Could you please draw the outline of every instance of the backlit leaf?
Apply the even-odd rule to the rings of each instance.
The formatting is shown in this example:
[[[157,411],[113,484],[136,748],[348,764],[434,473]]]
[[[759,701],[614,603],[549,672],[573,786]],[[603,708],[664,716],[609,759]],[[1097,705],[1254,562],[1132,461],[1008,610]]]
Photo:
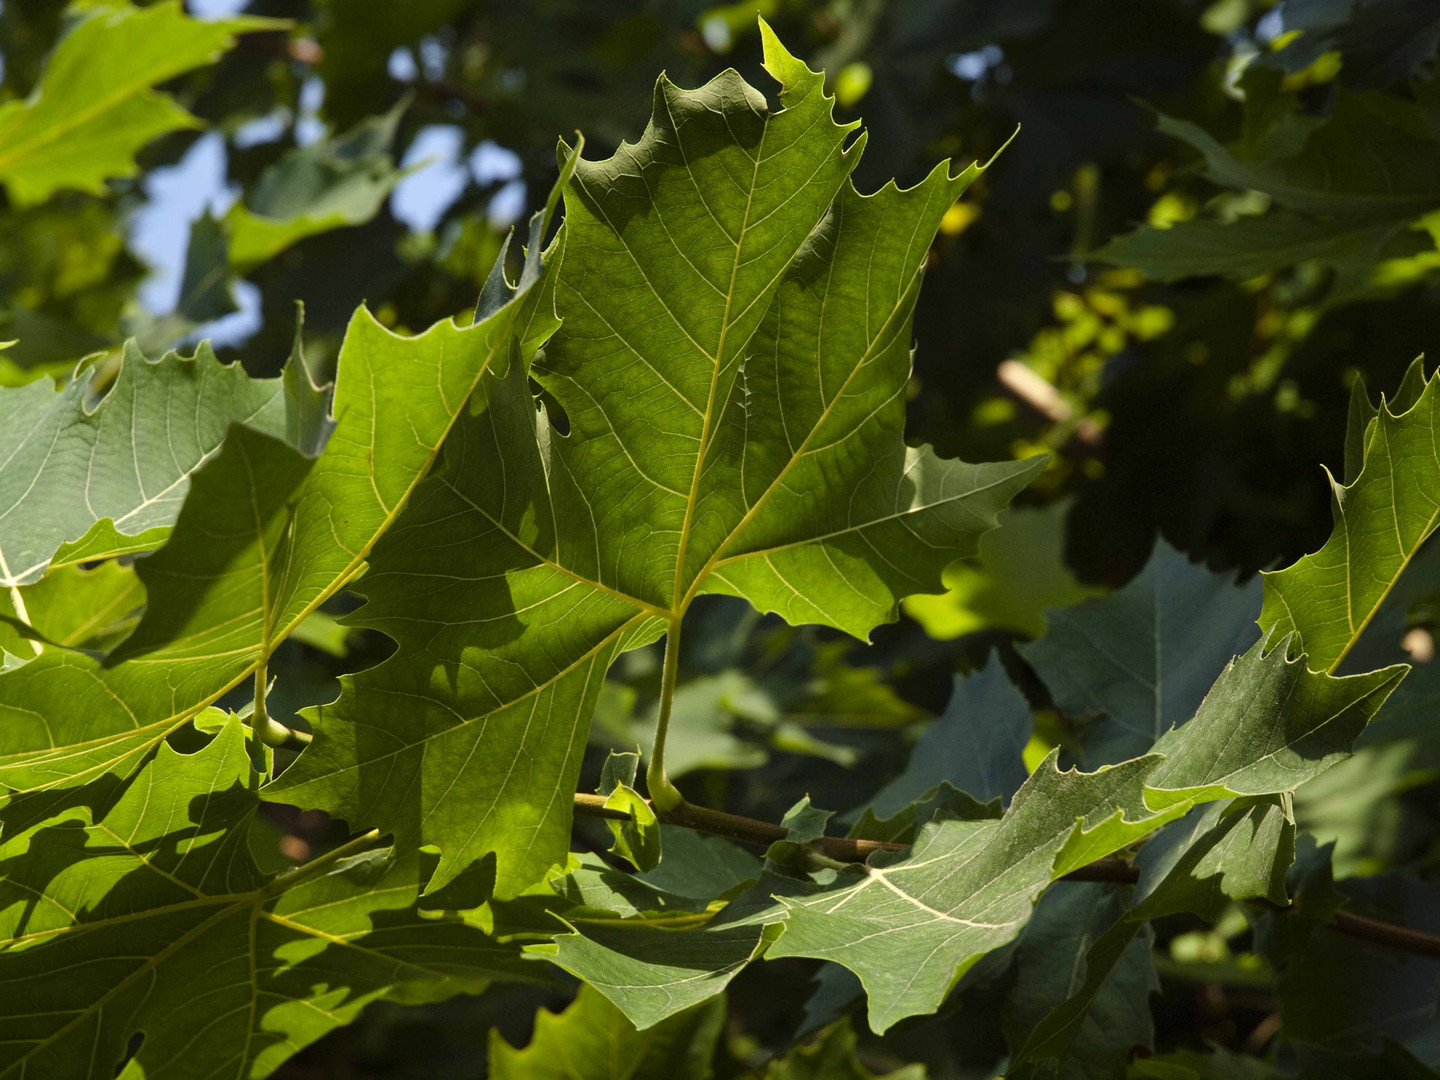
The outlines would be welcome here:
[[[559,1015],[542,1010],[536,1015],[535,1032],[529,1045],[522,1049],[512,1048],[493,1027],[489,1037],[489,1076],[497,1080],[706,1080],[711,1074],[711,1063],[725,1018],[724,998],[718,997],[677,1014],[641,1033],[625,1017],[597,991],[583,985],[574,1002]]]
[[[1383,401],[1368,429],[1362,468],[1351,484],[1343,487],[1330,478],[1335,529],[1325,546],[1283,570],[1264,574],[1265,596],[1259,625],[1274,637],[1297,631],[1314,667],[1335,671],[1380,609],[1406,567],[1440,523],[1440,465],[1435,452],[1440,423],[1440,379],[1431,376],[1412,405],[1397,412]]]
[[[150,599],[143,620],[119,651],[103,660],[49,650],[20,669],[0,674],[0,716],[17,718],[0,737],[0,779],[18,791],[71,785],[108,770],[131,771],[145,751],[255,670],[299,623],[362,570],[376,540],[391,526],[438,453],[439,445],[490,367],[523,362],[551,328],[538,250],[546,215],[537,218],[526,270],[513,297],[501,276],[488,316],[465,328],[450,319],[413,338],[386,330],[363,307],[352,320],[338,360],[333,432],[324,409],[315,409],[307,380],[294,376],[280,394],[290,401],[273,429],[295,443],[239,426],[198,473],[167,545],[138,566]]]
[[[188,70],[214,61],[245,31],[283,28],[283,21],[254,18],[201,21],[185,17],[180,0],[169,0],[139,9],[127,3],[101,6],[65,37],[48,60],[43,78],[29,99],[0,104],[0,178],[17,204],[36,203],[62,187],[103,195],[107,178],[135,176],[134,153],[151,139],[167,131],[199,126],[195,118],[154,87]]]
[[[1040,462],[966,466],[903,443],[910,321],[928,246],[945,211],[981,169],[973,165],[952,177],[944,164],[914,188],[859,196],[847,181],[864,139],[843,148],[852,127],[835,125],[822,82],[765,30],[767,68],[782,84],[778,111],[732,71],[691,92],[660,79],[647,135],[604,162],[580,161],[566,195],[565,254],[554,297],[562,323],[532,373],[564,411],[568,434],[555,431],[518,365],[489,389],[486,410],[456,426],[436,474],[371,562],[360,619],[398,641],[394,657],[346,683],[345,695],[315,716],[316,740],[272,790],[357,823],[381,823],[405,841],[440,847],[438,882],[485,853],[496,853],[498,895],[511,896],[563,859],[581,750],[605,671],[618,654],[675,632],[693,597],[711,591],[741,596],[794,622],[821,622],[861,636],[893,616],[902,595],[939,587],[943,565],[969,550]]]
[[[172,352],[152,363],[131,342],[110,388],[95,402],[95,368],[87,369],[57,392],[47,379],[0,391],[0,527],[0,585],[36,582],[59,553],[59,565],[152,549],[164,542],[185,498],[193,473],[216,455],[232,423],[243,423],[282,438],[285,433],[285,403],[280,379],[251,380],[239,364],[221,365],[207,344],[190,360]]]
[[[0,849],[4,950],[0,957],[0,1021],[7,1035],[0,1053],[0,1076],[110,1076],[125,1059],[133,1035],[144,1037],[124,1077],[265,1076],[297,1047],[354,1017],[366,1003],[391,993],[422,1001],[483,988],[491,977],[536,975],[512,947],[503,947],[454,917],[439,922],[416,909],[417,871],[414,857],[396,862],[381,852],[338,862],[325,858],[274,879],[260,872],[246,850],[247,826],[258,804],[241,725],[233,718],[205,749],[187,756],[164,747],[100,816],[78,806],[12,837]]]

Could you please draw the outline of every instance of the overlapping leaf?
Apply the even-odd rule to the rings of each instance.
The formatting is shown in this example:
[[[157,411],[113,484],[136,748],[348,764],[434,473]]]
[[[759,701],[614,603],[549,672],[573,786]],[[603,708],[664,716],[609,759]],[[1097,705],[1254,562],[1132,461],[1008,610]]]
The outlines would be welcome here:
[[[1164,732],[1190,719],[1228,660],[1254,642],[1258,634],[1250,623],[1261,603],[1258,578],[1237,587],[1230,575],[1218,574],[1192,562],[1161,539],[1141,573],[1117,593],[1049,613],[1050,629],[1045,638],[1019,648],[1049,689],[1061,711],[1081,722],[1081,761],[1087,769],[1147,753]]]
[[[1095,587],[1080,584],[1064,560],[1066,523],[1072,502],[1064,498],[1039,508],[1013,507],[1001,515],[1001,525],[980,540],[978,558],[955,561],[943,572],[947,593],[938,596],[921,594],[908,598],[904,605],[905,613],[919,622],[930,637],[946,640],[986,628],[1000,628],[1034,638],[1043,636],[1047,625],[1044,611],[1063,608],[1096,593]]]
[[[1431,376],[1412,404],[1397,413],[1383,402],[1375,418],[1362,426],[1363,466],[1350,485],[1342,486],[1330,478],[1336,528],[1323,548],[1283,570],[1266,574],[1260,626],[1273,636],[1298,632],[1313,665],[1331,672],[1337,669],[1376,615],[1408,564],[1440,523],[1440,461],[1435,446],[1440,424],[1440,379]]]
[[[598,988],[642,1028],[720,991],[744,965],[759,956],[806,956],[832,960],[858,974],[867,994],[872,1027],[881,1032],[899,1019],[935,1010],[958,976],[983,955],[1013,940],[1026,923],[1036,898],[1058,877],[1146,837],[1200,803],[1287,793],[1341,759],[1404,674],[1403,665],[1343,679],[1312,671],[1282,644],[1265,651],[1260,643],[1225,669],[1191,721],[1161,737],[1151,754],[1091,773],[1057,771],[1053,755],[1025,782],[1003,817],[935,815],[922,829],[908,855],[880,856],[824,885],[772,873],[700,930],[588,925],[556,938],[552,959]],[[1285,815],[1269,858],[1256,865],[1260,852],[1231,852],[1231,845],[1245,836],[1270,836],[1269,817],[1243,813],[1229,802],[1217,818],[1156,854],[1162,886],[1146,888],[1167,911],[1193,908],[1198,894],[1217,885],[1227,896],[1275,896],[1275,872],[1284,870]],[[1275,805],[1275,799],[1253,798],[1253,806]]]
[[[316,716],[316,741],[273,790],[357,822],[381,823],[406,841],[440,847],[439,881],[494,851],[500,895],[512,895],[562,859],[585,730],[606,668],[618,653],[676,630],[692,598],[704,592],[732,593],[796,622],[822,622],[862,636],[892,615],[903,594],[939,587],[943,565],[967,551],[1039,465],[1034,462],[971,466],[905,446],[901,438],[911,316],[926,251],[941,217],[979,168],[951,177],[943,164],[916,188],[859,196],[847,182],[862,143],[843,148],[851,128],[834,124],[821,77],[790,56],[765,28],[767,67],[782,85],[778,112],[732,71],[693,92],[660,80],[647,135],[606,162],[580,162],[567,197],[566,256],[555,292],[562,324],[533,373],[563,409],[569,433],[555,432],[519,369],[491,388],[485,412],[456,427],[439,472],[373,559],[361,618],[399,642],[396,656],[349,682],[340,701]]]
[[[36,582],[53,562],[62,565],[151,549],[163,543],[185,499],[193,473],[214,457],[232,423],[242,423],[278,438],[285,435],[286,402],[282,379],[252,380],[238,364],[221,365],[206,344],[189,360],[173,352],[151,363],[133,342],[126,345],[114,382],[97,403],[94,368],[88,368],[57,392],[47,379],[0,392],[0,586]]]
[[[284,27],[282,22],[254,17],[202,22],[185,17],[180,0],[168,0],[143,9],[124,4],[94,6],[92,14],[71,31],[49,58],[43,79],[29,99],[0,105],[0,180],[17,203],[34,203],[65,187],[102,195],[106,178],[135,176],[134,153],[147,142],[166,131],[199,126],[194,117],[154,87],[186,71],[215,60],[234,43],[237,33]]]
[[[0,627],[0,648],[26,660],[39,651],[37,644],[44,641],[64,647],[104,651],[133,629],[144,601],[144,591],[132,567],[109,560],[90,570],[71,566],[54,571],[36,583],[19,589],[21,612],[14,607],[15,593],[0,593],[0,618],[10,625]]]
[[[1114,886],[1078,882],[1060,884],[1042,899],[1017,948],[1018,979],[1009,999],[1006,1020],[1007,1037],[1014,1051],[1007,1075],[1020,1080],[1051,1076],[1058,1080],[1107,1080],[1123,1069],[1135,1047],[1152,1047],[1155,1027],[1150,1012],[1150,996],[1161,989],[1150,955],[1153,934],[1137,923],[1129,923]],[[1041,1065],[1049,1059],[1059,1059],[1059,1064]]]
[[[304,238],[342,226],[360,224],[372,218],[403,175],[396,167],[389,152],[405,103],[382,116],[369,118],[344,135],[326,138],[291,151],[263,173],[249,193],[248,201],[234,205],[225,218],[229,260],[241,271],[257,265]]]
[[[1287,1028],[1296,1038],[1346,1054],[1379,1048],[1383,1039],[1398,1044],[1393,1060],[1368,1073],[1339,1059],[1325,1076],[1409,1076],[1412,1072],[1400,1066],[1411,1054],[1432,1068],[1440,1059],[1440,961],[1422,955],[1409,955],[1353,939],[1312,923],[1304,937],[1282,925],[1262,936],[1262,950],[1279,973],[1278,986],[1281,1012]],[[1433,882],[1396,872],[1343,882],[1339,894],[1329,880],[1328,858],[1308,859],[1307,874],[1318,879],[1298,884],[1326,890],[1357,912],[1433,933],[1440,931],[1440,894]]]
[[[1153,754],[1090,774],[1056,771],[1052,758],[1031,776],[1000,821],[937,820],[923,828],[911,853],[901,860],[866,867],[859,881],[843,890],[788,903],[784,932],[768,956],[803,955],[835,960],[859,975],[868,995],[872,1027],[883,1030],[901,1018],[935,1009],[956,976],[984,953],[1013,938],[1026,921],[1035,898],[1051,880],[1145,836],[1201,800],[1288,791],[1342,757],[1402,675],[1403,667],[1338,680],[1308,670],[1302,658],[1286,656],[1283,646],[1263,652],[1259,644],[1225,670],[1193,720],[1157,741]]]
[[[261,874],[247,850],[248,826],[258,804],[242,726],[233,718],[206,748],[188,756],[163,747],[100,816],[78,806],[11,838],[0,848],[4,949],[0,956],[1,1076],[111,1076],[126,1059],[134,1035],[144,1037],[123,1076],[265,1075],[298,1048],[354,1017],[367,1002],[391,993],[419,1001],[482,988],[491,978],[536,975],[517,953],[460,921],[417,910],[417,862],[381,853],[339,861],[327,857],[275,879]]]
[[[879,818],[889,818],[939,783],[946,782],[978,800],[1007,799],[1021,786],[1026,774],[1022,754],[1031,732],[1032,720],[1030,706],[1009,679],[998,657],[992,657],[981,671],[955,679],[952,696],[944,712],[918,740],[905,771],[874,796],[872,811]]]
[[[1136,918],[1151,918],[1183,911],[1216,921],[1230,901],[1260,898],[1281,906],[1286,904],[1285,876],[1295,857],[1295,825],[1284,795],[1230,800],[1198,808],[1151,840],[1136,858],[1142,873],[1134,897]]]
[[[1424,106],[1395,95],[1339,89],[1327,114],[1303,108],[1300,94],[1286,87],[1281,74],[1261,61],[1248,67],[1241,81],[1246,103],[1241,138],[1227,145],[1193,121],[1160,116],[1158,130],[1187,142],[1203,156],[1209,178],[1227,188],[1263,192],[1278,205],[1264,214],[1243,216],[1233,222],[1202,218],[1163,229],[1144,227],[1118,238],[1095,254],[1102,261],[1135,267],[1156,280],[1173,281],[1189,276],[1219,274],[1246,279],[1315,261],[1336,270],[1329,299],[1339,302],[1387,285],[1383,264],[1433,255],[1433,238],[1427,235],[1424,216],[1440,205],[1440,190],[1431,177],[1440,152]],[[1304,35],[1303,53],[1324,39]],[[1273,60],[1296,50],[1292,47],[1268,57]]]
[[[541,1010],[536,1016],[534,1036],[527,1048],[513,1049],[492,1027],[489,1040],[489,1076],[497,1080],[704,1080],[712,1075],[711,1063],[725,1019],[724,999],[719,997],[680,1013],[641,1033],[598,992],[583,985],[574,1002],[560,1015]]]
[[[1116,265],[1136,268],[1152,280],[1168,282],[1195,276],[1219,275],[1248,279],[1315,259],[1332,265],[1354,264],[1366,270],[1385,259],[1409,257],[1434,247],[1425,233],[1408,228],[1408,222],[1392,220],[1327,221],[1279,211],[1226,223],[1208,220],[1182,222],[1165,229],[1144,227],[1114,239],[1095,253],[1095,259]]]
[[[197,474],[168,544],[138,567],[150,597],[144,618],[120,650],[103,659],[51,650],[0,677],[0,715],[7,722],[0,743],[0,780],[20,791],[80,783],[106,770],[133,770],[141,754],[259,666],[303,618],[360,572],[376,539],[390,527],[438,453],[439,445],[487,371],[524,362],[554,326],[538,248],[549,213],[536,215],[525,272],[514,290],[498,268],[482,302],[482,318],[467,328],[448,320],[411,339],[387,331],[363,307],[352,320],[338,363],[333,426],[308,392],[292,394],[285,420],[286,441],[243,427],[234,427],[219,452]]]
[[[1414,218],[1440,204],[1440,182],[1435,171],[1440,162],[1440,144],[1430,135],[1421,106],[1396,98],[1372,93],[1362,94],[1341,91],[1329,118],[1323,124],[1291,124],[1286,132],[1298,141],[1290,153],[1246,153],[1244,148],[1228,148],[1191,121],[1160,117],[1158,130],[1188,142],[1204,156],[1210,178],[1225,186],[1263,191],[1289,209],[1313,213],[1396,219]],[[1279,150],[1278,143],[1266,150]]]

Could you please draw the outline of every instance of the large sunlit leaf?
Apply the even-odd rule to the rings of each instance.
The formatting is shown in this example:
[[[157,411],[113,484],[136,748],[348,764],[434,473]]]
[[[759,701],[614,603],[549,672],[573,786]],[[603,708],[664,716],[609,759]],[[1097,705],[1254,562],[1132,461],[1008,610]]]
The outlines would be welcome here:
[[[859,196],[847,180],[861,149],[833,119],[822,81],[765,31],[767,68],[782,84],[778,111],[732,71],[691,92],[660,79],[647,135],[604,162],[580,162],[566,197],[566,255],[555,291],[561,326],[532,372],[563,410],[567,434],[556,432],[519,368],[490,388],[486,410],[456,427],[437,473],[372,560],[359,619],[398,641],[394,657],[347,682],[341,701],[317,713],[315,742],[272,790],[289,798],[442,850],[437,882],[493,851],[499,895],[512,895],[563,859],[585,731],[606,669],[617,654],[675,630],[694,596],[711,591],[739,595],[794,622],[821,622],[862,636],[893,615],[904,594],[939,589],[942,567],[973,546],[1039,462],[969,466],[905,445],[902,436],[913,308],[929,243],[945,211],[981,169],[973,165],[952,178],[944,164],[915,188]]]
[[[192,115],[154,87],[186,71],[214,61],[245,31],[283,28],[284,22],[249,17],[201,22],[185,16],[180,0],[166,0],[142,9],[126,3],[95,5],[91,14],[63,38],[47,62],[43,78],[28,100],[0,104],[0,179],[16,204],[35,203],[64,187],[103,195],[107,178],[134,176],[137,170],[133,154],[162,132],[200,126]]]

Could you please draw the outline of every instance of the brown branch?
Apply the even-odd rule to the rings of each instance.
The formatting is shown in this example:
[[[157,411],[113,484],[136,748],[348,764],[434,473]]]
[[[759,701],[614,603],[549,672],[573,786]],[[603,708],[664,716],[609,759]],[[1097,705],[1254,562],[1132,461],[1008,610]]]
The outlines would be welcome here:
[[[787,837],[787,829],[780,825],[683,803],[678,808],[667,812],[657,812],[657,817],[662,823],[675,825],[741,842],[766,846]],[[863,862],[872,854],[881,851],[899,851],[907,849],[907,844],[826,836],[815,842],[821,854],[836,861]],[[627,812],[604,808],[605,796],[575,793],[575,811],[586,815],[618,820],[629,820]]]
[[[659,821],[742,842],[766,846],[787,836],[787,830],[781,825],[684,803],[673,811],[656,813]],[[1329,928],[1354,939],[1440,960],[1440,936],[1341,910],[1330,916]],[[895,842],[824,836],[815,842],[819,853],[832,860],[844,862],[863,862],[875,853],[907,850],[909,845]],[[1123,859],[1109,855],[1064,876],[1064,880],[1133,884],[1139,880],[1139,868]],[[613,820],[630,820],[628,812],[606,808],[604,796],[576,792],[573,806],[579,814]]]
[[[1339,909],[1331,916],[1330,927],[1337,932],[1356,939],[1435,959],[1440,959],[1440,936],[1371,918]]]

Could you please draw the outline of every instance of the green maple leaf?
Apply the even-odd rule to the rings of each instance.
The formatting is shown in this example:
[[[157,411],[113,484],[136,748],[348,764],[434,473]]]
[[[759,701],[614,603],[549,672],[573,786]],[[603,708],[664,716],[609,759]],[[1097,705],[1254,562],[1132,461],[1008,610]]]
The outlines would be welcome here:
[[[144,601],[144,591],[132,567],[109,560],[90,570],[72,566],[55,570],[35,584],[19,589],[24,617],[14,607],[13,595],[0,592],[0,619],[9,623],[8,627],[0,626],[0,648],[26,660],[37,652],[36,640],[68,648],[102,651],[118,642],[134,625]]]
[[[1401,1046],[1431,1062],[1435,1040],[1440,1034],[1440,992],[1432,958],[1403,954],[1343,935],[1319,921],[1302,924],[1307,933],[1297,933],[1282,920],[1299,922],[1307,918],[1303,907],[1298,915],[1274,916],[1258,943],[1277,974],[1278,1003],[1293,1039],[1347,1053],[1373,1049],[1385,1042],[1396,1054],[1384,1062],[1337,1058],[1327,1076],[1421,1078],[1434,1069],[1420,1067]],[[1327,853],[1322,851],[1320,859],[1311,858],[1306,880],[1295,884],[1322,892],[1354,912],[1434,933],[1439,928],[1440,890],[1433,881],[1397,871],[1332,884]]]
[[[634,788],[639,761],[638,753],[610,753],[603,767],[599,793],[606,796],[605,808],[625,812],[630,816],[628,821],[606,821],[615,842],[610,849],[611,853],[626,860],[640,872],[655,870],[661,860],[662,844],[661,829],[652,807]]]
[[[1294,860],[1296,830],[1288,800],[1283,794],[1218,802],[1192,811],[1186,818],[1163,830],[1144,847],[1136,858],[1142,873],[1133,898],[1137,918],[1151,918],[1186,911],[1217,922],[1229,901],[1262,898],[1282,907],[1288,903],[1284,875]]]
[[[1435,247],[1423,231],[1412,229],[1406,220],[1316,219],[1289,212],[1277,211],[1257,216],[1243,217],[1229,224],[1211,220],[1185,221],[1164,229],[1144,227],[1113,239],[1093,254],[1095,259],[1115,265],[1136,268],[1152,280],[1170,282],[1196,276],[1223,275],[1245,280],[1281,270],[1315,259],[1331,265],[1353,264],[1357,271],[1366,273],[1382,260],[1412,256]]]
[[[1144,803],[1144,782],[1162,759],[1149,756],[1091,774],[1057,771],[1053,753],[1021,788],[1003,819],[972,821],[940,818],[924,826],[907,856],[887,862],[877,858],[861,871],[846,873],[854,884],[799,901],[788,901],[783,933],[766,954],[771,957],[807,956],[836,961],[858,974],[867,992],[870,1026],[879,1033],[905,1017],[937,1009],[955,979],[986,953],[1013,940],[1029,919],[1034,902],[1057,874],[1057,860],[1079,835],[1096,858],[1145,835],[1175,815],[1150,811]]]
[[[583,984],[574,1002],[559,1015],[542,1010],[536,1014],[533,1038],[525,1049],[513,1049],[493,1027],[489,1037],[489,1076],[497,1080],[706,1080],[711,1074],[711,1062],[724,1024],[725,1012],[723,996],[678,1013],[641,1033],[606,998]]]
[[[944,711],[917,741],[904,772],[874,795],[871,811],[877,818],[888,818],[902,811],[908,803],[944,781],[977,800],[1007,799],[1023,784],[1026,774],[1022,756],[1033,726],[1031,708],[1008,677],[998,656],[992,656],[980,671],[954,679],[952,695]]]
[[[1201,807],[1162,830],[1139,851],[1141,876],[1128,911],[1114,899],[1113,889],[1093,884],[1065,884],[1043,897],[1020,945],[1020,979],[1012,999],[1012,1076],[1020,1078],[1054,1074],[1038,1063],[1051,1058],[1060,1077],[1109,1077],[1135,1044],[1151,1045],[1153,1034],[1148,997],[1159,988],[1149,955],[1153,937],[1145,920],[1187,911],[1214,922],[1234,900],[1262,898],[1282,907],[1288,904],[1284,880],[1295,853],[1295,828],[1288,811],[1288,795],[1226,800]],[[1110,891],[1110,903],[1104,903],[1102,889]]]
[[[1135,1046],[1151,1047],[1155,1036],[1149,998],[1161,989],[1150,954],[1154,936],[1147,926],[1129,919],[1114,886],[1066,881],[1043,896],[1017,947],[1018,976],[1007,1002],[1005,1022],[1007,1040],[1014,1049],[1007,1077],[1028,1080],[1044,1076],[1060,1080],[1106,1080],[1123,1070]],[[1058,1066],[1048,1069],[1035,1063],[1050,1058],[1060,1059]]]
[[[649,925],[628,920],[566,923],[573,933],[562,933],[550,944],[532,947],[531,951],[584,980],[611,1001],[640,1030],[648,1029],[685,1009],[718,996],[749,963],[761,957],[785,913],[770,894],[800,887],[794,880],[768,874],[717,918],[698,930],[661,924]]]
[[[795,1046],[782,1058],[770,1062],[763,1073],[746,1074],[758,1080],[866,1080],[925,1080],[927,1074],[924,1064],[909,1065],[883,1075],[874,1073],[858,1060],[856,1035],[847,1020],[829,1027],[809,1044]]]
[[[1411,220],[1440,204],[1440,146],[1429,131],[1423,107],[1393,96],[1340,91],[1331,115],[1322,121],[1293,119],[1281,127],[1296,144],[1225,147],[1204,129],[1189,121],[1160,116],[1157,130],[1186,141],[1204,156],[1210,179],[1225,186],[1266,192],[1283,206],[1298,211],[1356,218]]]
[[[318,710],[315,742],[270,790],[354,822],[381,823],[404,842],[439,846],[438,881],[494,851],[499,895],[512,895],[564,858],[585,731],[606,669],[619,653],[670,634],[662,701],[673,696],[679,623],[694,597],[710,592],[738,595],[793,622],[819,622],[862,636],[893,615],[904,594],[940,589],[943,566],[974,544],[1041,462],[964,465],[903,443],[904,390],[910,373],[910,321],[928,246],[943,215],[981,167],[951,175],[943,164],[916,187],[861,197],[847,181],[864,141],[833,121],[822,78],[789,55],[765,27],[766,66],[782,85],[778,112],[731,70],[695,92],[659,80],[647,134],[605,162],[580,162],[566,197],[566,256],[555,290],[561,325],[532,372],[566,414],[568,435],[555,432],[518,368],[490,390],[486,411],[456,428],[437,476],[418,492],[404,521],[374,555],[359,619],[398,641],[394,657],[347,682],[339,703]],[[650,759],[650,794],[663,799],[667,790],[658,753]]]
[[[189,360],[173,352],[151,363],[133,342],[127,344],[113,384],[98,402],[92,401],[96,371],[90,367],[57,391],[48,379],[0,391],[0,586],[37,582],[48,568],[153,549],[164,542],[186,496],[193,473],[214,457],[232,423],[242,423],[276,436],[285,435],[286,403],[282,379],[251,380],[239,364],[221,365],[207,343]]]
[[[29,99],[0,104],[0,178],[14,201],[22,205],[41,201],[58,189],[70,188],[98,195],[105,193],[105,179],[137,175],[134,153],[153,138],[167,131],[201,126],[194,117],[154,87],[188,70],[215,61],[243,32],[285,28],[284,21],[256,18],[199,21],[185,17],[180,0],[167,0],[144,9],[122,4],[102,6],[68,33],[48,60],[44,76]]]
[[[448,319],[415,338],[390,333],[363,308],[353,317],[338,359],[333,428],[311,394],[293,394],[284,421],[288,442],[245,427],[233,427],[218,453],[192,477],[191,489],[167,545],[137,568],[150,600],[140,624],[118,650],[103,659],[53,649],[0,676],[0,714],[7,722],[0,743],[0,779],[17,792],[79,784],[104,771],[133,769],[147,750],[264,664],[275,647],[325,600],[361,572],[376,540],[393,524],[486,372],[512,364],[518,370],[554,326],[538,245],[549,217],[549,209],[535,217],[526,267],[517,288],[505,283],[502,255],[482,300],[481,318],[467,327]]]
[[[745,965],[760,957],[804,956],[832,960],[858,974],[867,994],[872,1026],[879,1032],[902,1018],[935,1010],[958,978],[984,955],[1012,941],[1029,920],[1034,902],[1055,879],[1153,834],[1201,803],[1250,797],[1255,808],[1271,805],[1349,754],[1355,740],[1406,672],[1402,665],[1347,678],[1315,672],[1282,644],[1267,650],[1259,643],[1223,670],[1193,718],[1162,736],[1152,754],[1088,773],[1057,771],[1054,752],[1027,780],[998,820],[972,800],[938,802],[908,854],[880,855],[824,885],[770,872],[700,929],[573,920],[570,932],[535,950],[599,989],[642,1029],[721,991]],[[1270,896],[1289,854],[1285,814],[1277,821],[1231,803],[1192,835],[1175,834],[1158,854],[1145,886],[1158,906],[1185,911],[1198,891],[1217,885],[1235,897]],[[1096,982],[1071,1009],[1079,1019],[1104,979],[1097,968]],[[1227,849],[1246,835],[1264,844],[1257,851],[1233,853]]]
[[[1081,585],[1064,561],[1066,522],[1073,500],[1062,499],[1038,508],[1014,506],[1002,514],[1000,526],[980,539],[978,558],[955,561],[943,572],[947,592],[938,596],[919,594],[904,601],[905,613],[919,622],[933,639],[948,640],[983,629],[1000,628],[1033,638],[1043,637],[1047,627],[1045,611],[1064,608],[1099,592],[1094,586]]]
[[[1050,629],[1044,638],[1019,648],[1047,686],[1061,710],[1082,723],[1080,760],[1087,769],[1146,753],[1168,729],[1188,721],[1227,662],[1254,642],[1258,634],[1250,622],[1261,602],[1258,578],[1238,587],[1230,575],[1213,573],[1160,540],[1142,571],[1123,588],[1106,597],[1088,599],[1072,607],[1048,613]]]
[[[386,114],[366,119],[342,136],[331,136],[292,150],[263,172],[249,191],[245,202],[236,204],[225,216],[229,260],[242,271],[264,262],[303,238],[340,227],[369,222],[405,173],[396,169],[389,151],[408,98]]]
[[[1338,670],[1423,544],[1440,523],[1440,464],[1435,445],[1440,428],[1440,379],[1425,380],[1417,360],[1401,391],[1398,409],[1383,401],[1373,417],[1352,405],[1352,431],[1346,457],[1352,464],[1359,446],[1364,464],[1346,487],[1330,478],[1335,528],[1325,546],[1284,570],[1264,574],[1264,602],[1259,623],[1273,637],[1297,631],[1312,664],[1327,671]]]
[[[111,1076],[124,1060],[133,1035],[145,1038],[120,1075],[127,1077],[264,1076],[299,1047],[355,1017],[366,1003],[385,996],[416,1002],[480,990],[493,978],[534,976],[515,947],[504,947],[461,920],[417,908],[418,870],[414,857],[397,859],[382,851],[340,860],[343,850],[276,878],[261,873],[246,848],[249,826],[258,804],[243,725],[233,717],[204,749],[186,756],[164,746],[98,815],[79,804],[19,832],[1,846],[0,950],[0,1023],[7,1034],[0,1050],[0,1076]]]
[[[839,962],[859,975],[869,997],[871,1024],[879,1032],[902,1018],[936,1009],[956,977],[986,952],[1010,941],[1027,921],[1035,899],[1052,880],[1142,838],[1204,800],[1288,792],[1348,754],[1355,739],[1405,672],[1403,666],[1340,679],[1315,672],[1280,645],[1265,653],[1260,643],[1225,669],[1192,721],[1160,738],[1151,754],[1094,773],[1058,772],[1053,755],[1030,777],[1000,821],[937,819],[924,827],[907,857],[891,860],[874,859],[849,888],[786,903],[789,918],[768,956],[811,956]]]

